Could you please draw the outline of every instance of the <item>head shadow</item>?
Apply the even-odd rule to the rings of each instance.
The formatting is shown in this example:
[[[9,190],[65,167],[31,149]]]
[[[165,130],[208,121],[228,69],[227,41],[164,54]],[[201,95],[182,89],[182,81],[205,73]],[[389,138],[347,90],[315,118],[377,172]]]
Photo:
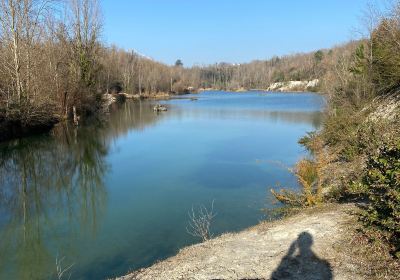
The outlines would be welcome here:
[[[279,265],[271,275],[272,280],[290,279],[297,280],[331,280],[333,279],[331,266],[328,261],[321,259],[312,251],[313,239],[312,235],[307,232],[302,232],[295,241],[293,241],[289,248],[287,254],[282,259]]]

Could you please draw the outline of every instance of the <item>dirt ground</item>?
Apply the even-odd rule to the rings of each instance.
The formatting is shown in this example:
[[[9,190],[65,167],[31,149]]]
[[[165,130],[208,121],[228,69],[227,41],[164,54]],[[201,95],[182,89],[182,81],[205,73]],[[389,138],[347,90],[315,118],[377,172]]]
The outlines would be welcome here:
[[[126,276],[119,278],[119,280],[136,279],[199,279],[300,279],[305,280],[324,279],[364,279],[360,272],[347,261],[352,256],[347,256],[338,249],[346,245],[343,237],[348,225],[354,222],[354,218],[347,213],[354,207],[350,205],[335,205],[324,208],[307,210],[294,216],[276,222],[264,223],[235,234],[226,234],[203,243],[184,248],[175,256],[142,270],[136,271]]]

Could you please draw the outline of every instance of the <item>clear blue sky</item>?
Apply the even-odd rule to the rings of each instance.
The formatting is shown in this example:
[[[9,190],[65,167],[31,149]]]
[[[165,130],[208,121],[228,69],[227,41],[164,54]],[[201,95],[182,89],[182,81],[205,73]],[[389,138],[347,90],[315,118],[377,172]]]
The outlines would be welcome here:
[[[311,51],[332,46],[350,40],[355,36],[354,29],[360,25],[360,18],[368,0],[206,0],[101,0],[104,20],[104,27],[103,38],[109,44],[113,44],[126,49],[134,49],[143,54],[165,63],[172,64],[180,57],[186,66],[197,64],[208,64],[222,61],[235,63],[246,62],[256,59],[264,59],[272,56]]]

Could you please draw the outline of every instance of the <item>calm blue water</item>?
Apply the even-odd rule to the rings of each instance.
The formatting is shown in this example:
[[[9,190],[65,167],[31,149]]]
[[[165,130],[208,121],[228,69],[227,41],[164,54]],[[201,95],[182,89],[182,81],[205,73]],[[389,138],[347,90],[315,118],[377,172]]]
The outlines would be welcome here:
[[[244,93],[209,92],[162,102],[170,110],[157,114],[152,109],[156,101],[126,102],[107,117],[107,122],[77,128],[61,124],[48,135],[37,136],[0,144],[0,279],[51,279],[56,277],[56,260],[62,268],[73,265],[66,275],[72,274],[70,279],[103,279],[124,274],[131,270],[150,265],[156,261],[175,254],[182,247],[200,241],[187,233],[188,211],[194,206],[202,204],[209,206],[213,200],[216,214],[211,230],[216,235],[229,231],[237,231],[258,223],[264,217],[261,208],[274,207],[269,189],[278,185],[297,188],[296,180],[282,165],[291,166],[307,153],[296,142],[308,131],[315,130],[320,124],[324,98],[314,94]]]

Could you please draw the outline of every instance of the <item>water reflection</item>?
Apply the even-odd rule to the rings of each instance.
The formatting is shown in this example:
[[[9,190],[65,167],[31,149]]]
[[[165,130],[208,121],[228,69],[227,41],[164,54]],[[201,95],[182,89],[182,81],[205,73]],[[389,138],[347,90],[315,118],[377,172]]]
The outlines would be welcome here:
[[[154,125],[160,120],[166,116],[165,114],[158,114],[153,111],[154,102],[146,101],[129,101],[122,104],[114,104],[110,115],[107,119],[108,124],[108,128],[104,132],[107,138],[116,138],[122,136],[126,134],[131,130],[143,131],[146,128],[150,127]]]
[[[224,109],[208,108],[208,110],[204,110],[204,108],[192,108],[188,110],[179,106],[173,106],[171,109],[171,114],[183,119],[188,117],[195,118],[222,119],[223,120],[255,120],[253,119],[264,120],[270,122],[283,122],[291,124],[311,124],[315,127],[319,127],[321,123],[322,112],[318,111],[280,111],[245,109],[236,110],[230,109]]]
[[[109,169],[106,160],[113,139],[125,134],[132,129],[141,130],[161,119],[152,110],[152,104],[148,102],[128,102],[115,108],[105,122],[79,128],[63,123],[54,128],[51,134],[21,139],[1,144],[0,151],[0,279],[47,279],[54,276],[56,269],[56,257],[79,255],[72,244],[84,234],[94,239],[107,205],[107,194],[104,179]],[[70,262],[76,261],[69,258]]]
[[[70,234],[79,228],[79,232],[84,230],[94,235],[106,203],[107,197],[103,181],[107,166],[104,160],[108,150],[108,146],[102,137],[97,137],[97,131],[94,127],[90,128],[80,129],[63,124],[54,130],[54,137],[40,137],[17,140],[3,145],[0,151],[0,203],[1,231],[0,236],[1,256],[0,265],[9,267],[1,267],[1,273],[18,273],[11,278],[18,279],[42,279],[49,276],[49,264],[55,263],[55,249],[62,251],[67,250],[68,244],[63,248],[53,248],[45,234],[50,230],[54,235],[50,238],[58,238],[66,234]],[[69,223],[68,232],[59,232],[59,220]],[[12,270],[11,260],[17,268]]]
[[[256,95],[205,95],[198,96],[198,101],[182,100],[158,101],[167,103],[168,111],[158,114],[152,111],[155,101],[126,102],[115,106],[104,122],[78,127],[61,124],[49,134],[0,144],[0,279],[48,279],[54,277],[56,256],[66,256],[65,265],[75,263],[72,279],[102,279],[124,274],[130,269],[142,267],[173,254],[182,247],[194,241],[186,234],[187,212],[193,203],[202,203],[217,199],[220,208],[215,226],[215,233],[245,228],[257,222],[262,214],[259,210],[264,204],[266,186],[275,184],[277,180],[287,183],[291,178],[286,171],[268,168],[256,163],[255,159],[278,160],[290,165],[303,153],[296,140],[307,131],[319,126],[320,120],[319,107],[312,102],[318,103],[317,96],[301,95],[292,96],[282,95],[270,96],[262,100]]]

